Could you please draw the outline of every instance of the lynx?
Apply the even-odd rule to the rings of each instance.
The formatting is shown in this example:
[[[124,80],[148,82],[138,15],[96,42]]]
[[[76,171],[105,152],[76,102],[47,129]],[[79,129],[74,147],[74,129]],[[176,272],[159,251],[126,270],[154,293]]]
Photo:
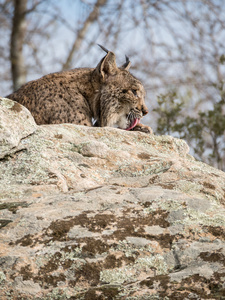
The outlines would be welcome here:
[[[130,64],[129,58],[126,56],[126,62],[121,67],[117,67],[115,54],[99,45],[106,53],[98,64],[96,68],[79,68],[67,71],[49,74],[41,78],[27,83],[13,93],[6,97],[16,101],[27,107],[30,111],[38,125],[45,124],[73,123],[80,125],[104,127],[107,126],[128,130],[135,130],[148,133],[152,133],[151,128],[140,123],[140,119],[149,112],[144,102],[145,92],[143,84],[129,72]]]

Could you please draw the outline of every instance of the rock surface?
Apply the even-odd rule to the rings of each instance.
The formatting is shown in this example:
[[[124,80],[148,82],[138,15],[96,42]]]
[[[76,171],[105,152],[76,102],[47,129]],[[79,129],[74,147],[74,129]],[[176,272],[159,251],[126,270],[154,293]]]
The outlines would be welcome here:
[[[161,137],[137,132],[129,132],[111,128],[91,128],[69,124],[37,126],[29,112],[19,104],[7,99],[0,99],[0,277],[0,299],[133,299],[225,299],[225,173],[193,159],[188,153],[189,149],[185,142],[168,136]]]

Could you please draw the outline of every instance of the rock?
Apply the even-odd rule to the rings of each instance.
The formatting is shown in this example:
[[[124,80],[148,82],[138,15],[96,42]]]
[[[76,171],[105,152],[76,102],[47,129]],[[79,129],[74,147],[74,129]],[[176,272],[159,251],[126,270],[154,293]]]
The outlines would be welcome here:
[[[20,143],[23,138],[31,134],[36,130],[37,126],[33,118],[27,109],[18,103],[12,101],[8,99],[1,99],[0,122],[0,158],[2,158],[6,155],[9,155],[16,147],[17,151],[18,151],[24,147]]]
[[[148,135],[140,132],[125,131],[113,128],[92,128],[68,124],[37,126],[29,112],[22,106],[8,99],[0,99],[0,226],[1,230],[0,255],[0,299],[152,299],[225,299],[225,180],[225,173],[196,160],[188,154],[189,149],[184,141],[167,136]]]

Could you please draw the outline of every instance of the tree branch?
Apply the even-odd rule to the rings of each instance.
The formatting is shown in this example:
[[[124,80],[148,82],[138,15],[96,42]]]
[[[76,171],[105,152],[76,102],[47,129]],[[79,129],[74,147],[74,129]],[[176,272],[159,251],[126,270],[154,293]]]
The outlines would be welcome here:
[[[79,49],[87,31],[90,26],[98,17],[99,13],[99,9],[100,7],[105,5],[107,1],[108,0],[97,0],[92,10],[86,20],[83,24],[82,28],[78,30],[77,35],[77,37],[73,44],[71,49],[64,64],[63,65],[62,69],[64,70],[69,69],[71,68],[72,60],[75,51],[76,51]]]

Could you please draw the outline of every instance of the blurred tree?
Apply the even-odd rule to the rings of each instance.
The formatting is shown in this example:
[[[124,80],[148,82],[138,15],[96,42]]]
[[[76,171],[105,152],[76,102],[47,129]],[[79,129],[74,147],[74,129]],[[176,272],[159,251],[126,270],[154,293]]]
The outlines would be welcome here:
[[[1,45],[0,60],[3,56],[5,61],[0,71],[1,81],[8,80],[10,72],[10,38],[15,29],[12,25],[18,14],[19,3],[26,3],[27,9],[22,15],[20,31],[25,31],[23,47],[24,63],[28,80],[38,77],[45,73],[78,66],[96,64],[99,59],[99,50],[92,46],[98,43],[103,44],[108,48],[120,53],[123,58],[125,53],[131,57],[133,70],[142,78],[152,97],[173,86],[185,90],[192,90],[193,96],[199,95],[204,97],[193,97],[192,100],[202,98],[204,102],[192,101],[192,109],[204,105],[206,101],[212,102],[212,96],[215,92],[214,83],[222,81],[225,73],[225,66],[218,63],[223,54],[224,56],[225,24],[225,11],[221,8],[222,0],[200,0],[196,1],[188,0],[139,0],[135,1],[123,0],[67,0],[61,1],[45,0],[0,0],[0,18],[1,24],[0,33]]]
[[[131,57],[132,65],[132,70],[143,82],[147,90],[147,105],[153,107],[157,106],[157,95],[164,95],[174,89],[186,106],[183,116],[184,119],[190,115],[194,118],[200,117],[199,112],[215,111],[215,105],[219,102],[220,92],[216,87],[218,82],[223,82],[225,73],[224,55],[225,25],[225,12],[222,0],[138,0],[134,1],[124,0],[66,0],[62,1],[46,0],[0,0],[0,66],[0,95],[8,94],[11,89],[15,89],[25,81],[37,78],[44,74],[74,67],[96,66],[101,56],[100,49],[96,46],[97,42],[116,52],[118,60],[124,59],[124,53]],[[158,115],[156,111],[148,115],[146,119],[154,129],[156,129]],[[175,100],[172,108],[177,110],[174,116],[170,114],[170,120],[174,120],[183,108]],[[172,94],[167,95],[169,102],[176,98]],[[168,133],[177,134],[172,131],[163,130]]]
[[[99,8],[104,5],[106,4],[107,0],[97,0],[88,16],[83,23],[81,27],[77,32],[77,34],[74,42],[70,50],[66,59],[65,63],[63,63],[63,70],[70,69],[72,68],[72,63],[73,57],[75,52],[79,50],[80,47],[83,40],[84,40],[89,27],[91,26],[91,24],[97,20],[99,16]]]
[[[162,134],[171,134],[179,138],[185,139],[191,147],[194,155],[198,159],[225,171],[225,95],[224,82],[216,86],[221,96],[219,100],[215,103],[213,105],[212,109],[203,111],[199,111],[196,117],[187,116],[185,103],[181,96],[178,96],[177,91],[171,91],[158,97],[158,107],[153,110],[158,114],[157,133]]]
[[[11,69],[13,84],[13,89],[15,90],[19,88],[20,86],[26,82],[26,71],[24,63],[23,51],[23,47],[26,31],[26,18],[27,0],[14,0],[14,11],[12,21],[11,40],[10,51]]]
[[[41,71],[43,63],[39,57],[39,52],[41,52],[42,43],[40,43],[40,37],[47,42],[52,39],[51,35],[53,35],[56,28],[56,22],[73,31],[72,25],[70,23],[67,19],[61,16],[60,12],[61,8],[59,4],[55,4],[54,1],[34,0],[4,0],[0,5],[1,18],[5,24],[2,28],[1,34],[5,35],[5,29],[9,32],[11,37],[5,52],[7,51],[11,55],[7,57],[11,64],[11,74],[13,90],[17,89],[26,82],[26,74],[31,72],[29,69],[29,63],[34,64],[35,62]],[[61,69],[67,69],[72,68],[72,60],[75,52],[79,50],[82,42],[86,37],[87,32],[92,23],[96,22],[99,15],[99,8],[105,4],[108,0],[96,0],[87,16],[77,30],[74,29],[76,35],[71,49],[64,54],[65,58],[65,62],[61,61]],[[26,52],[29,52],[32,51],[33,62],[29,59],[25,62]],[[66,5],[70,5],[69,0]],[[6,18],[10,18],[7,23]],[[32,15],[32,19],[28,16]]]

